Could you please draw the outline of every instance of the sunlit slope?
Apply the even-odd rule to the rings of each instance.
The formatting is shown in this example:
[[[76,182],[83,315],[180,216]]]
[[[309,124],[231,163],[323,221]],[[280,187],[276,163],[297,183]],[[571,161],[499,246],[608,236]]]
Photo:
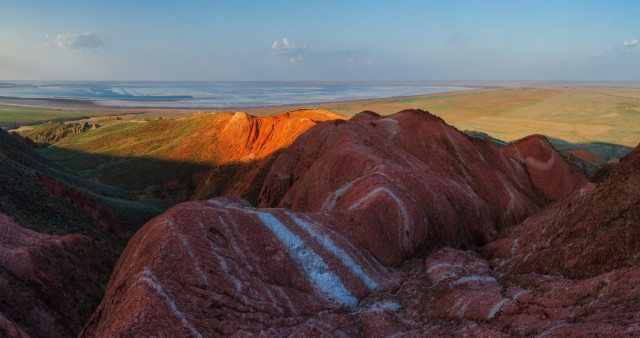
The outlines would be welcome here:
[[[266,172],[275,152],[287,146],[299,135],[320,121],[343,118],[338,115],[322,110],[300,110],[273,116],[255,117],[242,113],[198,114],[190,118],[147,121],[126,121],[115,123],[68,138],[45,150],[46,155],[70,170],[90,179],[130,190],[142,197],[153,197],[177,201],[206,198],[210,196],[232,194],[241,195],[251,200],[251,195],[257,197],[260,187],[255,187]]]

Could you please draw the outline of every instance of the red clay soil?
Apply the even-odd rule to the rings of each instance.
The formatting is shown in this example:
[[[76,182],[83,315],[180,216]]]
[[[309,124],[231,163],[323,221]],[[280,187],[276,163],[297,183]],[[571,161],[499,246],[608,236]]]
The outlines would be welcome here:
[[[500,150],[506,155],[516,159],[524,163],[532,183],[538,192],[548,200],[553,200],[565,197],[577,188],[583,186],[587,181],[584,175],[577,172],[553,147],[543,135],[531,135],[501,148]]]
[[[311,128],[278,157],[268,173],[260,200],[261,206],[279,208],[256,208],[240,198],[220,198],[177,205],[151,221],[133,236],[114,270],[104,299],[80,336],[165,336],[280,335],[311,336],[413,334],[474,334],[509,333],[501,317],[516,306],[518,289],[507,292],[485,260],[473,252],[449,249],[428,256],[426,262],[416,258],[445,246],[472,249],[485,243],[540,209],[544,202],[523,163],[503,155],[493,143],[469,138],[425,111],[409,110],[387,117],[365,112],[348,121],[328,121]],[[559,170],[555,175],[573,177],[572,171]]]
[[[503,268],[519,272],[534,272],[542,274],[559,274],[575,278],[593,277],[613,270],[635,266],[639,263],[640,235],[640,159],[640,146],[636,148],[611,170],[609,176],[597,185],[590,183],[574,193],[565,200],[557,202],[514,228],[506,237],[487,246],[485,250],[489,255],[501,258],[504,262]]]
[[[44,235],[24,228],[7,215],[0,213],[0,336],[8,336],[63,337],[76,335],[79,331],[100,300],[107,282],[110,268],[115,263],[116,253],[86,236],[76,234],[61,236]]]
[[[256,199],[266,173],[277,156],[280,150],[285,149],[300,135],[320,122],[335,119],[344,119],[343,117],[324,110],[305,109],[272,116],[257,117],[241,112],[230,114],[221,114],[220,119],[227,118],[220,130],[214,143],[208,146],[213,148],[212,152],[223,155],[216,159],[212,170],[194,175],[196,190],[188,199],[195,200],[205,199],[214,196],[241,196],[248,199]],[[185,143],[185,147],[192,146]]]

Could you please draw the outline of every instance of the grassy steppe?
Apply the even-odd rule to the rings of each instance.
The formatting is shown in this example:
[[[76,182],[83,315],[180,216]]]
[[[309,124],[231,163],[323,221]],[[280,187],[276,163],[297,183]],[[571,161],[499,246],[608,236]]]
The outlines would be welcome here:
[[[484,132],[499,139],[511,141],[533,134],[540,134],[574,143],[603,142],[635,147],[640,141],[640,84],[529,84],[525,86],[516,86],[508,88],[483,89],[473,91],[397,99],[375,100],[325,105],[321,106],[346,116],[351,116],[363,110],[371,110],[383,114],[390,114],[406,108],[421,108],[441,117],[447,122],[462,130],[466,129]]]
[[[9,129],[16,128],[21,125],[32,125],[52,120],[53,121],[61,121],[74,120],[97,115],[99,113],[94,111],[76,110],[64,110],[30,107],[20,107],[16,106],[0,105],[0,126],[4,129]],[[105,114],[102,111],[100,114]]]

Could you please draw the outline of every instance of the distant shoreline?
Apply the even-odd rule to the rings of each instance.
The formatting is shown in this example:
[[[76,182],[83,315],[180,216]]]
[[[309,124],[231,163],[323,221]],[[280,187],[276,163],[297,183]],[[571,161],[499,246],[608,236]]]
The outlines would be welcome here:
[[[459,93],[483,89],[499,88],[502,86],[494,86],[467,84],[441,84],[439,83],[432,86],[453,87],[463,88],[458,90],[448,90],[435,93],[429,93],[413,95],[400,95],[385,97],[377,97],[329,101],[314,101],[295,104],[288,103],[284,104],[245,105],[241,104],[230,106],[217,106],[213,104],[197,106],[188,104],[181,106],[174,101],[172,106],[152,105],[145,105],[145,101],[136,101],[133,105],[101,104],[100,101],[113,101],[109,100],[74,98],[32,98],[9,96],[0,96],[0,105],[33,108],[64,110],[115,111],[121,112],[132,111],[224,111],[251,110],[278,109],[289,107],[311,107],[320,105],[354,103],[370,101],[387,100],[422,97],[430,95],[438,95],[456,92]]]
[[[483,89],[501,88],[497,87],[476,87],[465,90],[446,91],[442,92],[426,94],[403,96],[396,96],[380,98],[372,98],[352,100],[320,102],[313,102],[296,104],[253,106],[243,106],[221,107],[210,106],[192,107],[171,107],[133,106],[102,105],[93,100],[86,100],[62,98],[29,98],[7,97],[0,97],[0,105],[9,106],[62,110],[79,110],[102,111],[117,111],[121,112],[132,111],[195,111],[210,110],[225,111],[248,110],[278,109],[289,107],[302,107],[309,108],[318,105],[355,103],[362,102],[424,97],[431,95],[437,95],[455,93],[461,93]]]

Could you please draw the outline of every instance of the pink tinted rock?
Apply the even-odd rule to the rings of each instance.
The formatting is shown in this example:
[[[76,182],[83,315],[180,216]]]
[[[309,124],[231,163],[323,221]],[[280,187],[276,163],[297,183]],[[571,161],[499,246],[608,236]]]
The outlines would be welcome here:
[[[319,328],[333,334],[358,332],[351,321],[343,318],[342,311],[357,308],[358,300],[372,291],[398,288],[388,276],[388,270],[361,248],[349,242],[339,233],[321,225],[327,218],[322,215],[305,215],[282,209],[257,210],[239,198],[220,198],[205,202],[193,202],[180,204],[154,219],[134,235],[117,266],[110,282],[105,299],[88,324],[83,334],[91,336],[117,334],[135,335],[182,334],[199,336],[267,333],[271,331],[285,334],[308,333]]]
[[[258,206],[287,208],[302,212],[326,212],[354,220],[339,224],[341,230],[352,234],[355,239],[385,265],[395,265],[421,251],[446,245],[461,248],[472,248],[490,241],[497,232],[522,220],[537,210],[543,203],[542,198],[536,194],[524,167],[518,162],[502,154],[493,143],[467,137],[428,112],[416,110],[406,110],[391,116],[381,117],[372,113],[362,113],[348,121],[329,121],[312,128],[296,140],[274,163],[265,181]]]
[[[508,228],[526,219],[544,205],[544,184],[536,186],[522,162],[502,154],[494,144],[466,137],[440,119],[422,111],[410,110],[387,117],[365,112],[348,121],[330,121],[319,124],[300,136],[274,163],[263,188],[258,209],[239,198],[223,198],[179,204],[148,223],[133,236],[116,267],[102,303],[84,329],[81,336],[144,335],[216,336],[221,335],[253,336],[324,335],[485,336],[551,334],[572,328],[579,334],[622,334],[629,329],[634,315],[614,305],[622,301],[630,310],[638,307],[635,287],[620,294],[608,293],[601,282],[615,274],[583,280],[546,275],[513,267],[528,260],[528,250],[546,234],[528,227],[539,222],[532,218],[515,227],[513,234],[532,233],[531,240],[511,238]],[[558,202],[534,217],[553,222]],[[589,184],[571,194],[588,196],[598,192]],[[617,281],[633,281],[637,271],[629,268]],[[550,170],[559,176],[572,174],[561,165]],[[609,310],[616,320],[603,317],[591,309]],[[473,249],[488,242],[481,255],[460,248]],[[601,293],[605,296],[600,306],[590,294]],[[503,237],[494,246],[489,242],[499,235]],[[584,324],[589,330],[580,331],[578,324]]]
[[[556,202],[512,229],[506,236],[486,246],[483,251],[487,257],[501,259],[503,265],[498,268],[506,271],[533,272],[544,274],[561,274],[571,277],[589,277],[620,268],[638,265],[640,243],[640,207],[640,145],[632,151],[617,165],[612,169],[608,177],[597,185],[590,183],[575,191],[564,200]]]
[[[536,189],[545,199],[552,200],[563,198],[567,196],[576,189],[582,187],[587,181],[585,176],[579,173],[556,151],[548,140],[542,135],[531,135],[501,148],[501,152],[519,161],[524,164],[526,168],[532,183]]]
[[[107,276],[100,268],[108,268],[107,262],[113,253],[95,250],[100,247],[85,236],[77,235],[54,236],[41,234],[24,228],[7,215],[0,213],[0,303],[2,307],[0,314],[0,333],[9,336],[72,336],[79,332],[87,316],[100,296]]]

